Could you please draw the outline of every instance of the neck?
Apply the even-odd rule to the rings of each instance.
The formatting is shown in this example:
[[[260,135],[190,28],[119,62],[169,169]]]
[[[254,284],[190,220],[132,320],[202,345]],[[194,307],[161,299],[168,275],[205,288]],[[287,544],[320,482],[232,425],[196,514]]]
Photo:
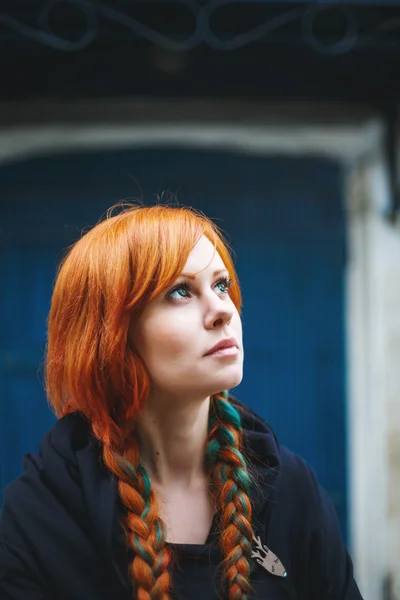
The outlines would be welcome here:
[[[208,423],[210,403],[210,398],[180,401],[154,394],[150,396],[137,422],[137,432],[140,444],[141,462],[149,473],[154,484],[164,488],[170,488],[186,490],[193,490],[204,483],[205,476],[204,461],[205,445],[208,435]]]

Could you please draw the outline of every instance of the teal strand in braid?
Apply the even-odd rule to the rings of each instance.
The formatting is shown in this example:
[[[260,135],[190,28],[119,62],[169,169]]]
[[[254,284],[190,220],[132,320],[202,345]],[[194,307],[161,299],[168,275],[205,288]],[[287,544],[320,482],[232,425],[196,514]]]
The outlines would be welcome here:
[[[143,483],[143,498],[146,502],[150,500],[151,484],[150,479],[146,470],[140,463],[138,464],[137,471],[129,461],[124,457],[117,452],[113,451],[113,455],[122,470],[128,478],[132,480],[135,486],[137,486],[139,480],[138,475],[141,476]]]
[[[210,411],[209,420],[209,431],[212,431],[216,424],[220,424],[217,431],[217,436],[208,442],[206,453],[206,463],[208,467],[212,467],[218,459],[220,448],[223,446],[233,449],[235,441],[231,431],[222,425],[220,421],[233,425],[236,430],[239,430],[241,426],[241,420],[239,412],[228,402],[228,391],[220,393],[224,400],[221,400],[217,395],[213,399],[213,406]],[[245,468],[245,463],[243,458],[243,465]],[[241,456],[240,452],[237,453]]]
[[[221,480],[226,481],[231,478],[235,484],[227,497],[229,502],[233,501],[235,494],[238,493],[243,509],[245,509],[245,504],[243,499],[240,495],[240,490],[246,490],[250,489],[251,481],[249,476],[247,472],[241,469],[233,467],[233,468],[225,463],[222,467],[221,472]],[[232,473],[228,473],[229,469],[232,469]]]
[[[112,453],[119,466],[128,478],[133,480],[134,484],[136,485],[138,481],[136,471],[130,462],[124,457],[118,453],[112,450]]]
[[[214,396],[214,408],[210,411],[209,424],[209,429],[212,430],[218,422],[219,424],[214,438],[209,440],[206,451],[206,459],[209,466],[214,466],[219,460],[224,461],[220,456],[220,450],[227,447],[235,456],[239,462],[240,466],[229,463],[223,462],[219,475],[221,482],[225,483],[230,479],[234,481],[236,488],[235,492],[239,494],[239,499],[241,490],[248,495],[251,488],[251,479],[247,470],[247,465],[244,457],[240,450],[234,446],[235,439],[232,433],[225,425],[231,425],[238,431],[241,426],[241,420],[240,415],[236,408],[227,401]],[[242,505],[244,508],[245,502],[241,498]],[[233,490],[229,496],[234,496]]]
[[[213,436],[208,443],[206,453],[206,461],[209,467],[214,467],[213,476],[214,483],[222,485],[223,489],[228,482],[234,483],[225,499],[228,504],[233,503],[236,509],[246,520],[249,516],[244,494],[248,497],[251,487],[251,479],[248,473],[245,458],[236,446],[236,438],[228,427],[229,425],[239,432],[241,425],[240,415],[236,408],[229,403],[227,391],[213,398],[213,406],[210,411],[209,422],[209,429]],[[237,527],[235,543],[239,547],[227,557],[230,564],[235,564],[240,557],[247,558],[249,565],[249,577],[254,567],[250,560],[252,549],[252,539],[249,539],[249,532],[244,526],[242,520],[233,512],[230,522]],[[228,449],[235,456],[238,464],[234,464],[221,455],[222,449]],[[245,600],[249,597],[243,592],[240,600]],[[238,573],[237,578],[241,577]]]
[[[113,450],[113,454],[121,469],[134,484],[135,488],[137,487],[139,476],[143,479],[143,489],[142,496],[145,506],[143,511],[140,516],[144,523],[150,509],[151,489],[151,482],[148,474],[143,465],[139,463],[136,471],[132,464],[125,458]],[[165,525],[157,519],[155,522],[157,543],[156,548],[158,557],[155,561],[143,547],[141,541],[140,536],[136,533],[133,534],[134,545],[135,549],[142,559],[152,566],[155,579],[162,573],[162,557],[159,553],[163,546],[166,536],[166,532]]]
[[[156,532],[156,542],[155,546],[156,556],[153,567],[153,572],[155,579],[158,579],[161,575],[164,569],[163,565],[164,561],[163,550],[167,536],[167,530],[165,524],[159,519],[157,519],[154,524]]]

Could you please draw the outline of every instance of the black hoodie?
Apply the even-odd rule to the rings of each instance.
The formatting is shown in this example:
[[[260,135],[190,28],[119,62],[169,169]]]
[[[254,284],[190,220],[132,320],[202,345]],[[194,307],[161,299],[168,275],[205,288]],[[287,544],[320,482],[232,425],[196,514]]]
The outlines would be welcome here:
[[[23,460],[24,474],[6,487],[0,523],[0,600],[132,600],[134,596],[127,575],[128,564],[132,557],[124,548],[125,537],[119,522],[123,508],[118,497],[115,480],[101,462],[99,444],[92,436],[86,419],[77,412],[59,420],[43,438],[38,455],[28,453]],[[246,449],[260,489],[254,489],[251,495],[254,511],[253,525],[256,537],[278,557],[287,571],[286,578],[273,575],[254,559],[254,568],[251,580],[254,591],[249,598],[263,600],[360,600],[361,596],[353,578],[351,561],[342,543],[334,509],[327,495],[319,486],[312,470],[301,458],[280,445],[267,423],[243,405],[237,404],[241,414]],[[218,535],[215,519],[205,545],[170,544],[178,557],[172,573],[174,600],[217,600],[220,574],[217,568],[222,559],[218,546]]]

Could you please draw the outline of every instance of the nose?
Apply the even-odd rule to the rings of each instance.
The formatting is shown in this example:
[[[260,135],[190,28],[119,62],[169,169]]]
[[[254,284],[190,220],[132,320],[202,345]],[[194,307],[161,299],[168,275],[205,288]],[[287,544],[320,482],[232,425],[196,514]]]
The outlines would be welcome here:
[[[223,327],[227,325],[231,322],[235,309],[232,303],[226,299],[223,299],[216,296],[210,304],[205,319],[205,325],[207,329],[214,329]]]

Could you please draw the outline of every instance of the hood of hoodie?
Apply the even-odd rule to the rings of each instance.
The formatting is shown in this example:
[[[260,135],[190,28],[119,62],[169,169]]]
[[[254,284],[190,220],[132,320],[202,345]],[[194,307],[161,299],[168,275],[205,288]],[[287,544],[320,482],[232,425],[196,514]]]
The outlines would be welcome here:
[[[119,511],[120,501],[118,497],[116,480],[102,463],[100,443],[92,436],[89,423],[84,416],[77,412],[68,415],[57,421],[53,428],[45,435],[40,446],[39,455],[29,454],[24,458],[24,467],[29,476],[40,477],[75,520],[82,524],[90,537],[108,560],[112,561],[121,581],[127,586],[126,575],[118,565],[116,558],[121,552],[121,528],[118,529],[120,515]],[[230,400],[241,414],[244,448],[252,474],[257,484],[250,494],[255,518],[265,506],[270,492],[275,486],[275,481],[280,465],[280,451],[278,441],[271,427],[252,410],[231,396]]]

